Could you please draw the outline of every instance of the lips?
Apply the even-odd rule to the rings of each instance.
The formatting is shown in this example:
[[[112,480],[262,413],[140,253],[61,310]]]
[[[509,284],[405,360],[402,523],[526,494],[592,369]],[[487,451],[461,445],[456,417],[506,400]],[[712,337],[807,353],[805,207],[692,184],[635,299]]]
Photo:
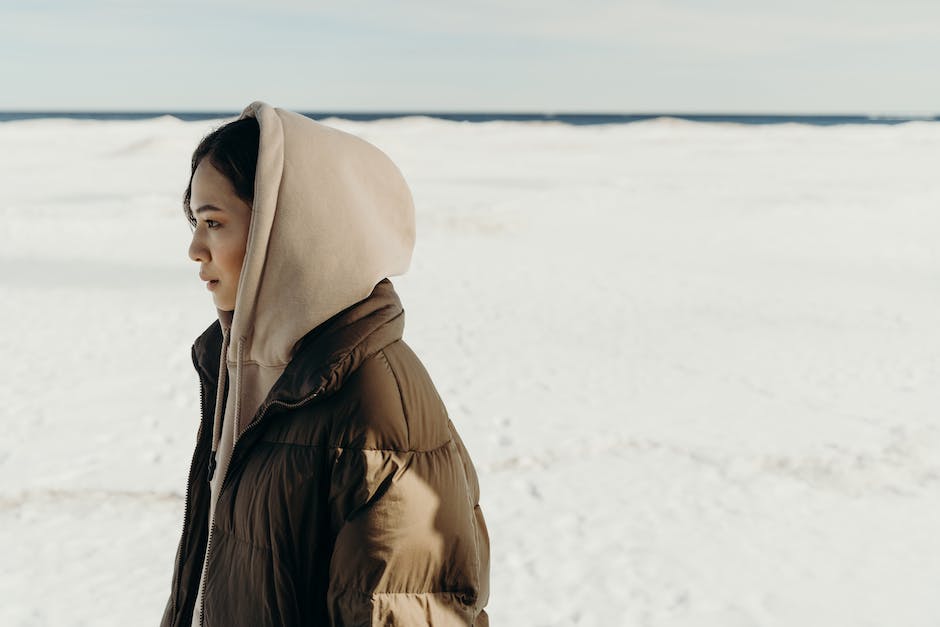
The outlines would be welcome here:
[[[201,272],[199,274],[199,278],[206,282],[207,289],[211,291],[215,289],[219,283],[218,279],[211,278]]]

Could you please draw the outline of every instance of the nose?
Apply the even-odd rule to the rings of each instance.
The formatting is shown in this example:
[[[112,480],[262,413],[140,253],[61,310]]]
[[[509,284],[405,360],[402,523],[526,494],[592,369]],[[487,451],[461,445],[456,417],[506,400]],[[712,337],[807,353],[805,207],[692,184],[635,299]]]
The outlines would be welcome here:
[[[209,261],[209,255],[208,250],[203,241],[202,234],[202,229],[198,228],[193,233],[192,240],[188,250],[188,254],[191,259],[196,262],[204,262]]]

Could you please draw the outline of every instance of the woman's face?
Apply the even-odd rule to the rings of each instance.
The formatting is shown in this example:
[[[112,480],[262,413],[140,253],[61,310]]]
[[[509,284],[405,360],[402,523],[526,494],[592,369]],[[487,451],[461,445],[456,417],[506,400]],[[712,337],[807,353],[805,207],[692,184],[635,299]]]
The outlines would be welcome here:
[[[213,166],[208,158],[203,158],[197,167],[192,178],[190,204],[196,225],[189,251],[189,257],[200,264],[199,278],[207,282],[207,287],[212,293],[216,307],[222,310],[234,310],[238,283],[245,254],[251,216],[251,206],[236,195],[231,182]]]

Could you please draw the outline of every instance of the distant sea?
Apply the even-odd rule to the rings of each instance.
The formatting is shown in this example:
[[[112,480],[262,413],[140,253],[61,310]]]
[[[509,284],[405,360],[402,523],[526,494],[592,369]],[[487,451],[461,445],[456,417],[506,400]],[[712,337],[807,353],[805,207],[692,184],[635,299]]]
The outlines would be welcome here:
[[[940,115],[910,116],[870,115],[764,115],[655,113],[648,114],[524,113],[382,112],[344,112],[316,111],[301,113],[314,119],[339,118],[355,121],[369,121],[416,116],[423,116],[439,119],[474,123],[496,121],[553,121],[573,125],[624,124],[665,117],[700,122],[713,122],[764,125],[794,123],[822,126],[845,124],[897,124],[913,121],[940,121]],[[184,121],[198,121],[238,116],[239,112],[227,111],[203,112],[167,111],[125,112],[14,111],[0,111],[0,122],[49,118],[92,120],[142,120],[168,115]]]

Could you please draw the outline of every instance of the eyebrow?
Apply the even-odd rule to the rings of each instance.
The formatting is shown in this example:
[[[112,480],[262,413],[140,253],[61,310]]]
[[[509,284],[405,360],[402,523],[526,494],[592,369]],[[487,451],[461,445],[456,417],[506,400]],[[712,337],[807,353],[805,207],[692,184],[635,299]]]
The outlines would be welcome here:
[[[224,210],[216,206],[210,204],[206,204],[198,208],[193,211],[194,214],[198,214],[205,211],[213,211],[224,212]]]

